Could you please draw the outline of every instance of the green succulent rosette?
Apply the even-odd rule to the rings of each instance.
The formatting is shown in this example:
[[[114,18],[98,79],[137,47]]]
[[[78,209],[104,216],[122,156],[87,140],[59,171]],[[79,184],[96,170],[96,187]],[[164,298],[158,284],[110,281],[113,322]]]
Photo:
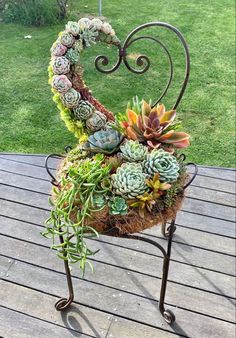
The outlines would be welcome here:
[[[143,173],[141,164],[137,163],[123,163],[117,170],[115,174],[111,175],[113,189],[116,194],[121,196],[126,199],[132,199],[136,197],[145,193],[148,189],[146,182],[146,178],[147,176]]]
[[[170,183],[176,181],[179,176],[179,172],[180,168],[177,160],[176,157],[167,152],[162,149],[158,150],[159,149],[154,149],[152,152],[147,155],[146,159],[143,163],[143,169],[149,176],[150,177],[154,176],[155,173],[159,173],[160,177],[160,181]]]
[[[91,117],[94,111],[94,108],[92,104],[90,104],[90,102],[85,100],[81,100],[78,105],[78,106],[73,109],[74,114],[76,118],[77,119],[86,120],[90,117]]]
[[[122,155],[123,159],[129,162],[142,162],[146,157],[148,153],[148,148],[145,146],[139,143],[138,141],[129,140],[122,144],[120,148]]]
[[[96,44],[96,41],[99,34],[96,28],[94,27],[85,27],[80,33],[80,37],[82,40],[84,44],[87,48],[94,44]]]
[[[86,123],[86,127],[91,131],[96,131],[102,129],[104,126],[105,128],[106,122],[107,120],[105,115],[98,111],[95,111],[92,116],[88,119],[87,119]]]
[[[80,56],[79,52],[71,48],[70,48],[65,55],[65,57],[69,60],[71,64],[75,65],[79,63],[80,57]]]
[[[106,204],[106,199],[103,195],[99,194],[95,194],[93,197],[93,206],[95,209],[99,209],[103,208]]]
[[[70,69],[70,62],[66,57],[60,56],[62,57],[56,57],[52,62],[52,67],[53,73],[58,75],[65,74],[69,73]]]
[[[80,97],[80,93],[75,90],[76,89],[70,88],[65,94],[61,96],[61,99],[64,105],[68,108],[73,108],[77,106],[79,102],[81,95]]]
[[[116,196],[111,200],[109,202],[109,213],[112,215],[126,215],[128,211],[128,206],[126,200],[124,198]]]
[[[119,132],[113,129],[108,129],[106,130],[100,130],[89,136],[88,140],[84,147],[85,147],[86,150],[93,152],[98,152],[106,154],[111,154],[118,150],[123,137]]]
[[[78,23],[73,21],[68,21],[68,22],[65,27],[66,31],[70,33],[74,36],[75,36],[79,35],[80,29],[80,27]]]

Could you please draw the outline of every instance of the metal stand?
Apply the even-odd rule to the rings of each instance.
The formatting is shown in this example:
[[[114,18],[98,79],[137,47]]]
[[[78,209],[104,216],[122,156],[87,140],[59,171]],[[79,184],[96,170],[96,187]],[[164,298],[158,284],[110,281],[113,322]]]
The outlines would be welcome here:
[[[168,324],[172,324],[175,320],[175,316],[171,310],[165,308],[164,303],[165,299],[169,268],[171,253],[172,239],[176,228],[175,225],[175,219],[173,219],[166,232],[166,223],[162,225],[162,233],[164,231],[164,235],[167,239],[167,251],[158,243],[148,238],[137,235],[128,235],[130,234],[119,236],[125,238],[133,239],[142,241],[153,245],[161,251],[163,255],[163,266],[161,287],[159,305],[159,309],[161,314],[165,320]],[[68,298],[62,298],[57,301],[55,305],[56,310],[60,311],[64,310],[70,306],[74,299],[73,285],[69,266],[67,261],[64,261],[65,270],[67,279],[69,294]],[[60,238],[60,242],[63,243],[63,236],[59,236]]]
[[[188,82],[190,71],[190,58],[187,44],[181,32],[175,27],[169,24],[162,22],[150,22],[135,28],[126,38],[123,45],[119,44],[117,45],[118,51],[118,58],[114,66],[110,68],[108,67],[110,62],[108,57],[100,54],[95,60],[95,66],[98,71],[105,74],[109,74],[116,71],[120,66],[123,63],[130,72],[138,74],[143,74],[149,69],[151,62],[148,56],[144,55],[139,55],[135,61],[135,66],[130,65],[127,57],[128,53],[127,51],[130,46],[136,42],[142,40],[147,40],[158,45],[161,49],[166,57],[169,65],[169,78],[165,87],[158,99],[153,102],[153,106],[160,102],[169,89],[173,79],[173,63],[170,53],[165,45],[157,38],[149,35],[145,31],[145,35],[141,35],[136,36],[136,34],[153,27],[165,29],[175,35],[184,49],[185,61],[185,74],[180,91],[174,104],[171,109],[177,109],[184,93]],[[167,323],[172,324],[175,320],[175,316],[169,309],[165,309],[164,303],[165,299],[168,276],[171,253],[172,239],[176,228],[175,225],[175,219],[172,219],[171,224],[167,227],[166,223],[162,223],[162,234],[167,240],[167,251],[158,243],[146,237],[137,235],[123,235],[119,237],[134,239],[143,241],[153,245],[159,249],[163,255],[163,267],[159,306],[160,312]],[[70,270],[67,261],[64,262],[69,292],[69,298],[62,298],[54,305],[59,312],[65,309],[72,303],[74,298],[73,287]],[[50,157],[62,157],[64,156],[54,154],[47,156],[45,164],[47,172],[51,176],[53,185],[57,186],[58,184],[55,178],[50,171],[48,167],[48,161]],[[183,188],[184,191],[191,183],[197,175],[197,166],[193,163],[188,163],[185,165],[193,165],[195,168],[195,172],[190,180]],[[64,243],[63,236],[60,236],[60,242]],[[183,162],[185,159],[185,155],[181,155]],[[67,147],[66,151],[71,149]]]

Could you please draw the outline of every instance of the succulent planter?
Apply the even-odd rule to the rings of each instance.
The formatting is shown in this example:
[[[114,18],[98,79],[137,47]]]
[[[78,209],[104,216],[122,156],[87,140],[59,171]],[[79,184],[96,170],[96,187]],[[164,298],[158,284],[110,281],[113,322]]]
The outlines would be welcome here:
[[[95,254],[87,245],[86,238],[99,237],[99,233],[126,238],[140,239],[156,246],[164,255],[163,275],[159,309],[166,321],[171,324],[174,320],[174,315],[164,308],[164,302],[170,255],[172,237],[175,230],[175,217],[183,202],[185,190],[195,177],[197,170],[195,165],[195,173],[190,180],[186,170],[185,157],[178,152],[189,145],[189,135],[181,130],[176,117],[176,110],[186,87],[189,75],[189,55],[186,43],[181,33],[173,26],[160,22],[149,23],[138,27],[129,34],[122,46],[110,24],[102,22],[99,18],[91,20],[84,18],[76,22],[68,22],[64,31],[60,33],[51,50],[52,57],[49,68],[49,79],[56,104],[67,127],[78,139],[78,144],[74,149],[68,148],[69,152],[65,155],[49,155],[46,160],[46,167],[54,186],[51,199],[52,209],[44,235],[53,239],[53,248],[57,250],[58,256],[64,260],[70,294],[69,298],[59,300],[56,305],[57,310],[62,310],[68,307],[73,300],[73,290],[69,267],[69,264],[78,263],[84,274],[89,257]],[[130,66],[126,58],[128,47],[134,42],[145,37],[132,38],[136,33],[152,26],[163,27],[175,33],[184,48],[186,65],[185,79],[175,103],[170,110],[166,110],[165,106],[159,103],[166,93],[171,83],[173,72],[173,63],[167,48],[156,38],[150,39],[159,44],[166,54],[170,64],[170,79],[157,102],[148,103],[135,97],[124,112],[116,116],[100,103],[92,94],[83,79],[83,70],[80,62],[82,50],[100,41],[118,47],[118,61],[112,68],[102,68],[110,63],[106,56],[98,56],[95,61],[96,68],[103,73],[110,73],[118,69],[122,61],[129,71],[140,74],[148,70],[150,63],[148,56],[140,55],[136,61],[137,69]],[[167,250],[151,240],[135,235],[145,229],[161,223],[164,236],[168,238]],[[48,168],[48,160],[54,156],[60,156],[62,159],[55,178]],[[166,225],[169,220],[170,226],[166,230]],[[59,243],[55,240],[59,235]]]

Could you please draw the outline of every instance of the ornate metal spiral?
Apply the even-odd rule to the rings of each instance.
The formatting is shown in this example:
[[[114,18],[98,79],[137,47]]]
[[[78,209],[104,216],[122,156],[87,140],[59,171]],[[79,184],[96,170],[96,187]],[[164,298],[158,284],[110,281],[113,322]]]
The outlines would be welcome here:
[[[166,55],[168,59],[169,63],[169,78],[165,87],[161,94],[155,102],[154,105],[156,105],[166,94],[172,82],[173,76],[173,64],[171,56],[166,46],[158,39],[154,37],[146,35],[144,36],[140,36],[135,38],[134,35],[144,29],[152,27],[163,27],[171,31],[176,34],[185,51],[185,75],[180,91],[174,104],[172,109],[176,109],[179,104],[184,93],[188,82],[190,70],[190,61],[188,47],[186,42],[183,36],[179,30],[175,27],[169,24],[162,22],[151,22],[139,26],[129,33],[124,42],[122,47],[121,43],[117,46],[118,48],[118,58],[116,64],[112,67],[108,69],[104,68],[106,66],[110,63],[108,56],[100,55],[95,59],[95,66],[97,70],[103,73],[109,74],[117,70],[122,62],[122,61],[128,70],[136,74],[142,74],[146,72],[150,68],[151,62],[147,55],[140,55],[136,58],[135,63],[136,67],[131,66],[127,58],[127,50],[131,45],[137,41],[142,40],[150,40],[158,44],[162,49]]]

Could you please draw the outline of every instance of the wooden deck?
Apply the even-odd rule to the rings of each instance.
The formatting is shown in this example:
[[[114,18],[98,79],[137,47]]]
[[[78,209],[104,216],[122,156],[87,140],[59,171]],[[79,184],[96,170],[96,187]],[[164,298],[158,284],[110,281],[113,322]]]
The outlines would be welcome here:
[[[177,229],[174,239],[166,301],[168,308],[172,309],[176,316],[176,323],[171,327],[164,322],[157,308],[158,304],[162,261],[160,253],[147,244],[132,240],[101,237],[99,241],[93,240],[90,244],[94,249],[101,248],[100,252],[92,259],[95,269],[94,275],[88,269],[85,278],[81,280],[81,275],[76,266],[72,270],[75,293],[75,302],[71,309],[61,314],[54,309],[54,304],[58,297],[67,296],[67,286],[62,262],[57,259],[54,252],[50,248],[50,241],[40,235],[45,220],[49,213],[48,198],[50,190],[49,179],[44,168],[44,156],[0,154],[0,297],[0,337],[9,338],[19,337],[48,338],[60,337],[147,338],[194,337],[201,338],[208,337],[230,338],[235,336],[235,278],[235,230],[234,226],[235,184],[235,170],[201,167],[194,183],[188,190],[188,196],[177,219]],[[157,226],[145,232],[146,236],[158,240],[162,245],[164,241]]]

